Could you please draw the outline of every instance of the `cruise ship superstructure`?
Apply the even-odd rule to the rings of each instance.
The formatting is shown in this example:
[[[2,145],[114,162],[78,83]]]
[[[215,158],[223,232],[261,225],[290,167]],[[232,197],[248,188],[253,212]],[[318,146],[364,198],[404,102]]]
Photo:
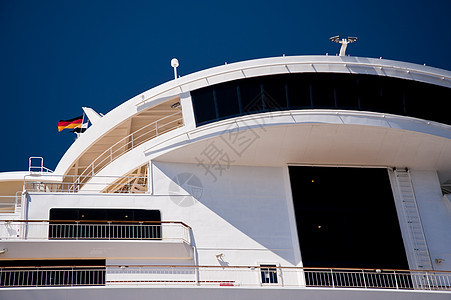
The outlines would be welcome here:
[[[29,171],[0,173],[1,212],[0,231],[0,298],[75,299],[93,296],[111,299],[158,297],[165,299],[195,298],[272,299],[276,297],[291,299],[362,299],[451,299],[451,116],[447,105],[451,98],[451,72],[427,66],[389,60],[344,56],[283,56],[227,64],[180,77],[141,93],[102,116],[91,117],[92,124],[68,149],[53,172],[47,169],[41,158],[31,158]]]

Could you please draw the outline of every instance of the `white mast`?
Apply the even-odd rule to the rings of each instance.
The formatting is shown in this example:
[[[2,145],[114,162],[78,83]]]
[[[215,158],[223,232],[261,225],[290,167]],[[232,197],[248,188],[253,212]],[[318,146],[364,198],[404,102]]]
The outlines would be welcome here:
[[[339,51],[339,56],[345,56],[346,49],[348,44],[355,42],[357,39],[357,37],[353,37],[343,38],[341,40],[338,34],[337,36],[331,37],[330,40],[331,41],[342,44],[341,45],[340,52]]]
[[[174,78],[177,79],[177,68],[179,65],[179,63],[177,59],[175,58],[174,57],[171,61],[171,66],[173,67],[174,71]]]

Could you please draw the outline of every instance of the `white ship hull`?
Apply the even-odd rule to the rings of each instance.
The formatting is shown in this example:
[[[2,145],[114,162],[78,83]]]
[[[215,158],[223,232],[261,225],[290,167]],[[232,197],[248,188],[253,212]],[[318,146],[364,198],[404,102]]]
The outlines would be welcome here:
[[[451,120],[443,111],[451,98],[451,74],[447,71],[399,62],[361,58],[312,56],[271,58],[226,65],[179,78],[138,95],[93,122],[64,155],[54,172],[32,164],[28,172],[0,174],[0,190],[3,194],[0,218],[0,297],[7,299],[74,299],[96,297],[114,299],[156,297],[167,299],[195,298],[273,299],[277,297],[305,299],[451,299],[451,215]]]

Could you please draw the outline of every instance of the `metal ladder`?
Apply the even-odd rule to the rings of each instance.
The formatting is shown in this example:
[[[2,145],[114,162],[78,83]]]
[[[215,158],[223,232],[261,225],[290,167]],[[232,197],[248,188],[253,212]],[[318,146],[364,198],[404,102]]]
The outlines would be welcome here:
[[[413,250],[416,268],[419,270],[432,270],[433,268],[430,256],[419,213],[413,188],[409,171],[406,169],[396,169],[394,172],[399,193],[401,200],[405,218],[410,235],[410,239]]]

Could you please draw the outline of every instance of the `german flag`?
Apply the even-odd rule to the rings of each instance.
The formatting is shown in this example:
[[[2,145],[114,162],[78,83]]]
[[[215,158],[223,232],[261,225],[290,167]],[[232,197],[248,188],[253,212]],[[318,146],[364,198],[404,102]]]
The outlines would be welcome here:
[[[80,128],[82,127],[83,117],[83,115],[69,120],[60,120],[58,123],[58,130],[59,132],[65,129],[69,129]]]

